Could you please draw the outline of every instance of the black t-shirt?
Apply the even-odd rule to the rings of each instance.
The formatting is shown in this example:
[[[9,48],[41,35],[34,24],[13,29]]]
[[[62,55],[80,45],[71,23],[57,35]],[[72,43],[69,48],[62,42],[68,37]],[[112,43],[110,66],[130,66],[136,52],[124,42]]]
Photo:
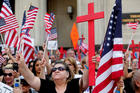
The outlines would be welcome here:
[[[46,80],[40,79],[41,80],[41,84],[40,88],[39,93],[57,93],[55,89],[55,85],[53,81],[52,81],[47,78]],[[79,77],[78,79],[72,79],[69,83],[68,81],[67,87],[64,93],[80,93],[79,81]]]
[[[124,87],[125,85],[124,90],[126,93],[135,93],[132,87],[132,78],[128,78],[124,80]],[[130,69],[128,69],[128,73],[131,72],[133,71]]]

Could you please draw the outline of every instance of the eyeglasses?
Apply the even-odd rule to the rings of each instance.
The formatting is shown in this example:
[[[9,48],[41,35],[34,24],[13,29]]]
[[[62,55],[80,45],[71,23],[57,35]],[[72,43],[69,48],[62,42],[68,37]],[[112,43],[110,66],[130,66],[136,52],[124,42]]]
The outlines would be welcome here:
[[[7,74],[10,78],[12,75],[12,73],[4,73],[4,76],[7,76]]]
[[[57,70],[62,71],[66,70],[66,69],[62,67],[57,67],[59,68],[52,68],[52,72],[55,72]]]

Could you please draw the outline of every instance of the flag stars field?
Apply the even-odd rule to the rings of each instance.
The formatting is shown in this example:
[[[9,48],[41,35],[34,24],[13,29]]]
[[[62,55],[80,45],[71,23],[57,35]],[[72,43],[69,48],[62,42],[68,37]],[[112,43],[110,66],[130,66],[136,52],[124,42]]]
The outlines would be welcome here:
[[[110,26],[109,29],[112,29],[112,26]]]
[[[111,32],[109,32],[109,35],[111,35]]]
[[[108,40],[111,40],[109,37]]]
[[[111,19],[110,23],[112,24],[113,22]]]
[[[107,42],[107,46],[110,46],[109,42],[108,44]]]

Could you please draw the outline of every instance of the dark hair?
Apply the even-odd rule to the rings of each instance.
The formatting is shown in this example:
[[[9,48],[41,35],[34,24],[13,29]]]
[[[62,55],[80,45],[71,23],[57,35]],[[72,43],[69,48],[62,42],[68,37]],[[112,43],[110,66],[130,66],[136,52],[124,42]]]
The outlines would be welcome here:
[[[1,67],[0,69],[0,76],[4,75],[3,74],[3,71]]]
[[[33,64],[34,62],[34,60],[30,60],[32,61],[29,61],[28,68],[30,68],[32,62]]]
[[[54,65],[54,66],[58,64],[62,64],[65,68],[68,73],[69,71],[69,77],[67,78],[67,82],[73,79],[74,78],[74,74],[73,73],[65,62],[58,60],[60,61],[56,61]],[[52,77],[52,70],[50,74]]]
[[[36,69],[35,71],[35,66],[38,60],[39,61],[42,59],[35,59],[33,65],[32,71],[36,77],[37,76]]]
[[[29,86],[29,84],[23,79],[21,79],[21,84],[24,86]]]
[[[3,53],[2,56],[8,55],[7,54],[7,53]]]

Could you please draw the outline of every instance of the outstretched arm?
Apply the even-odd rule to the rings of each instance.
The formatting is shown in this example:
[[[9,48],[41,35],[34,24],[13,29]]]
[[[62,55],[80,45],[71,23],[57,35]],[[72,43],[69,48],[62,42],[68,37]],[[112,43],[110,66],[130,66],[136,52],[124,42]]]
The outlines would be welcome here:
[[[27,81],[30,86],[38,91],[40,88],[41,83],[39,77],[34,76],[34,74],[30,71],[25,63],[25,61],[23,55],[21,53],[17,53],[16,58],[16,62],[18,62],[19,70],[19,71],[23,76],[26,81]]]

